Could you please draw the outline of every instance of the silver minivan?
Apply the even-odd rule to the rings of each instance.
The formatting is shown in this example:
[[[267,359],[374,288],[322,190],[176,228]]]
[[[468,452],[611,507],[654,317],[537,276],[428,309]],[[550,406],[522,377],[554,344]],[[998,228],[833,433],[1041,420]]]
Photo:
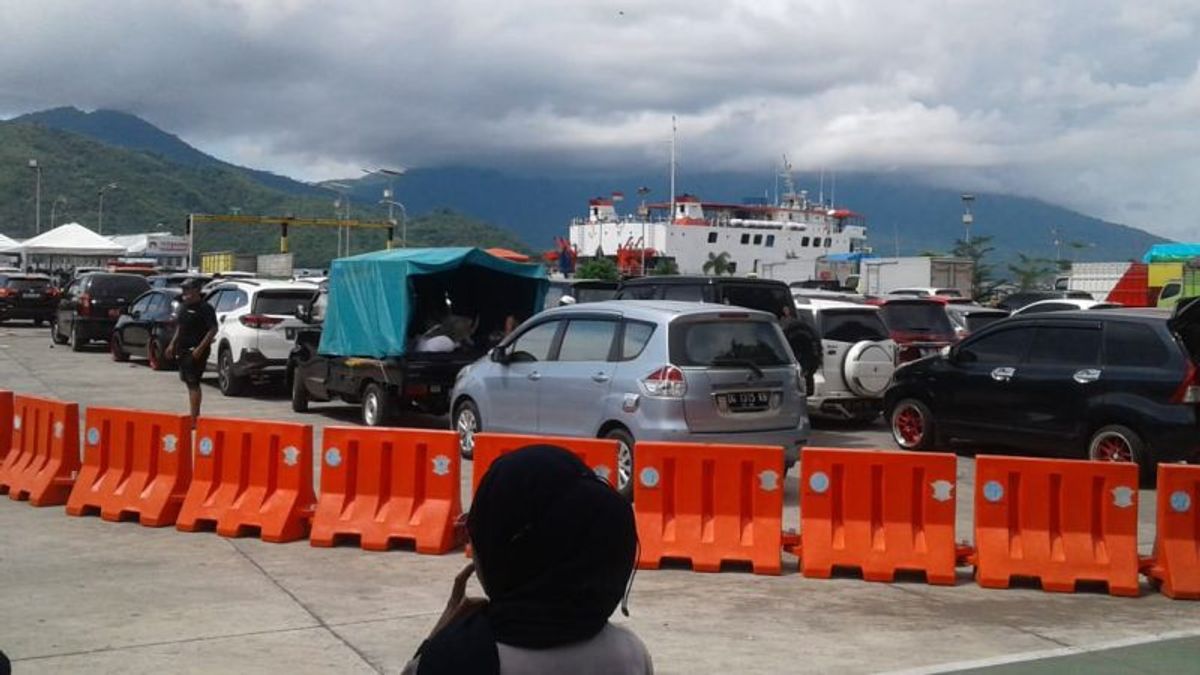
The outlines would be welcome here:
[[[463,456],[471,457],[475,431],[609,438],[619,441],[619,487],[628,494],[633,466],[633,448],[636,441],[667,441],[772,445],[783,447],[787,469],[795,463],[809,433],[803,375],[773,315],[746,309],[682,302],[621,300],[563,307],[542,312],[523,324],[488,355],[460,372],[452,394],[452,426],[459,434]]]

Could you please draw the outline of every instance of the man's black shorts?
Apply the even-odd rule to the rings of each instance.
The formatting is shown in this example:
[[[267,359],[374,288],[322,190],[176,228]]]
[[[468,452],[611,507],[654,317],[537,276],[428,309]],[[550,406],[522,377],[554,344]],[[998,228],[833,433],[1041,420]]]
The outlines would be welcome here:
[[[205,370],[205,362],[201,361],[197,362],[192,352],[188,351],[181,355],[179,359],[179,375],[181,380],[189,386],[189,388],[199,386],[200,382]]]

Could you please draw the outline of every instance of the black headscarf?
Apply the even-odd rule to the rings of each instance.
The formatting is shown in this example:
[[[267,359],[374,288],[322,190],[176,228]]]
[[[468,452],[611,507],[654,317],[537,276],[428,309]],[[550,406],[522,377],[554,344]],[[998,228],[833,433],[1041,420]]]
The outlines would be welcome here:
[[[482,480],[470,508],[468,525],[479,577],[490,602],[483,610],[448,626],[422,646],[419,673],[499,673],[496,643],[531,649],[544,649],[583,641],[599,634],[622,599],[635,562],[636,532],[631,505],[573,454],[556,446],[529,446],[497,459]]]

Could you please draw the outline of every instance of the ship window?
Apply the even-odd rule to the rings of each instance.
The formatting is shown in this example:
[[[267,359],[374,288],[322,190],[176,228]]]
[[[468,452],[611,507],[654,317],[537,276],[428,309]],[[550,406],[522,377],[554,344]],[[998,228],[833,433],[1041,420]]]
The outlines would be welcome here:
[[[707,242],[711,244],[713,243],[717,243],[718,236],[718,232],[710,232],[707,238]]]
[[[753,241],[754,245],[761,245],[763,240],[763,235],[759,234],[756,234]]]
[[[802,247],[806,247],[809,246],[810,238],[806,236],[802,238],[801,245]]]
[[[827,237],[824,241],[824,247],[827,248],[831,247],[832,243],[832,239]]]
[[[773,247],[775,242],[775,235],[767,235],[766,240],[766,247]]]
[[[750,239],[750,235],[748,234],[742,234],[741,238],[740,243],[744,245],[749,243]]]

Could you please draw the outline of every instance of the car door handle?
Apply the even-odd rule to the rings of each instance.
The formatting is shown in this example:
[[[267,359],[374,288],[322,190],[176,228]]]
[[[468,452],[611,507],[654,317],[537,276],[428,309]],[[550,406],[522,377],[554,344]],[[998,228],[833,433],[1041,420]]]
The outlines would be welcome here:
[[[1100,378],[1102,371],[1098,369],[1081,369],[1083,370],[1076,371],[1073,376],[1074,381],[1080,384],[1085,384],[1097,381]]]
[[[1007,382],[1015,375],[1015,368],[1007,367],[1000,367],[1002,368],[997,368],[991,371],[991,378],[996,381],[1001,382]]]
[[[224,323],[227,316],[223,315],[218,318],[219,323]]]
[[[527,376],[529,380],[533,381],[537,381],[541,379],[541,375],[540,372],[534,371]]]
[[[609,382],[610,378],[608,374],[601,372],[599,372],[592,375],[593,381],[600,383],[604,383]]]

